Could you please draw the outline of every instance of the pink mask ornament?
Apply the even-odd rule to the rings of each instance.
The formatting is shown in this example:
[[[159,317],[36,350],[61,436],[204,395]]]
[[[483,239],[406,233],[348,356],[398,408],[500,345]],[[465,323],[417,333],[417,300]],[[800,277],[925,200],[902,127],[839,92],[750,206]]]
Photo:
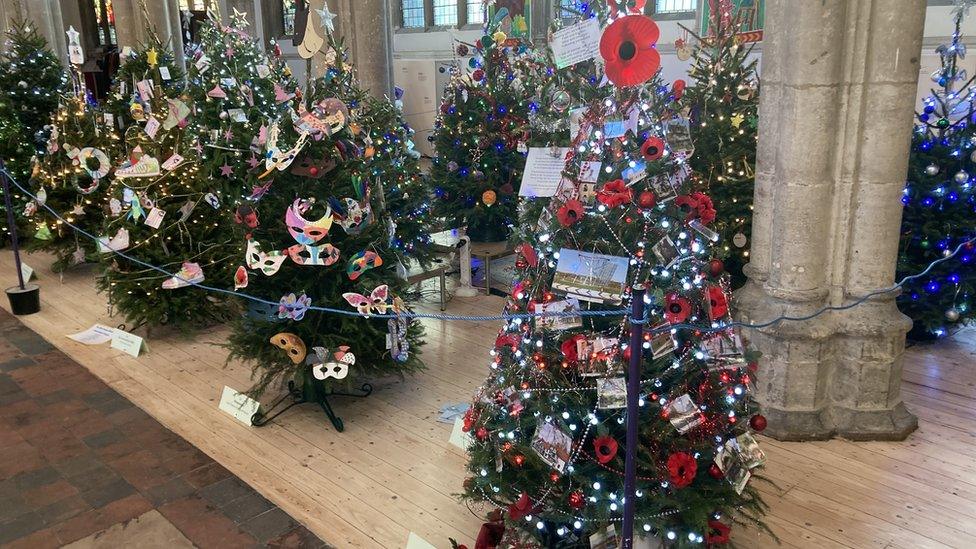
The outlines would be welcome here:
[[[330,244],[327,243],[323,245],[317,246],[299,244],[289,247],[287,251],[293,262],[299,265],[312,266],[321,265],[328,266],[337,262],[340,256],[340,250]]]
[[[286,212],[285,220],[289,233],[299,244],[306,245],[315,244],[327,235],[333,223],[333,217],[331,208],[327,206],[325,214],[319,219],[315,221],[308,221],[302,215],[312,207],[313,202],[309,200],[296,199]]]
[[[375,288],[372,292],[369,297],[357,293],[349,292],[343,294],[343,298],[352,306],[356,308],[364,316],[369,317],[370,313],[374,310],[379,314],[385,314],[389,307],[387,300],[389,296],[388,285],[382,285]]]
[[[266,276],[271,276],[278,272],[283,262],[288,256],[278,251],[274,251],[267,253],[261,251],[260,246],[255,240],[248,240],[245,261],[248,268],[252,269],[259,270]]]
[[[349,261],[347,267],[347,274],[351,280],[356,281],[365,271],[382,265],[383,261],[379,255],[371,251],[363,251],[353,256]]]

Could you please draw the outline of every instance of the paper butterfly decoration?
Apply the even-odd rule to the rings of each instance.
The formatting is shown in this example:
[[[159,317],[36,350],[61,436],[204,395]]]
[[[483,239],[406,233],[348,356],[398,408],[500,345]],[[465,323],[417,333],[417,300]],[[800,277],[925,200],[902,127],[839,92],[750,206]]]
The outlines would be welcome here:
[[[297,297],[293,292],[282,297],[279,302],[278,313],[278,318],[283,319],[290,319],[298,321],[303,319],[311,303],[311,299],[304,293]]]
[[[260,246],[255,240],[248,240],[245,261],[248,268],[259,270],[266,276],[271,276],[277,273],[284,261],[288,256],[283,254],[279,251],[274,251],[267,253],[261,251]]]
[[[310,266],[321,265],[328,266],[338,262],[341,250],[327,243],[319,246],[298,244],[290,247],[286,250],[293,262],[299,265],[306,265]]]
[[[349,351],[349,346],[340,346],[337,351],[333,354],[333,360],[329,361],[328,350],[322,347],[313,347],[316,356],[307,358],[306,363],[312,366],[312,372],[314,377],[319,380],[324,380],[329,378],[340,379],[344,379],[348,374],[349,367],[355,364],[356,359],[354,354]]]
[[[270,338],[271,343],[284,351],[290,360],[295,364],[301,364],[305,359],[307,352],[306,346],[300,337],[291,333],[279,333]]]
[[[312,207],[313,202],[310,200],[296,199],[286,212],[285,221],[289,233],[299,244],[306,245],[315,244],[327,235],[333,223],[333,216],[331,208],[327,206],[325,214],[319,219],[315,221],[308,221],[302,215]]]
[[[368,317],[371,311],[375,310],[379,314],[385,314],[389,307],[387,300],[389,296],[388,285],[382,285],[375,288],[368,297],[362,295],[357,293],[349,292],[343,294],[343,298],[352,306],[356,308],[363,315]]]
[[[355,281],[364,271],[383,265],[382,259],[379,255],[372,251],[364,251],[356,254],[349,261],[347,267],[347,274],[351,280]]]

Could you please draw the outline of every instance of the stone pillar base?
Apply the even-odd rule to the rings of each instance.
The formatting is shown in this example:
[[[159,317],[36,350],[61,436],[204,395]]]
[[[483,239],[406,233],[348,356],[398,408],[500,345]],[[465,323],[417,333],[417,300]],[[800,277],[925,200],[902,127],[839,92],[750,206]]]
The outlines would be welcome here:
[[[867,411],[833,407],[820,410],[782,410],[762,405],[762,412],[770,422],[763,434],[780,441],[797,441],[825,440],[838,437],[854,441],[901,441],[918,428],[918,419],[908,411],[901,401],[891,409]]]

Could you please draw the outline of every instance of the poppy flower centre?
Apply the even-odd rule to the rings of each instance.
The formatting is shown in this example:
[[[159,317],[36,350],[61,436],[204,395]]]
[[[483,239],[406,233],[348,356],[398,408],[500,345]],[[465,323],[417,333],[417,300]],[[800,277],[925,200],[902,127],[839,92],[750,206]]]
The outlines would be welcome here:
[[[669,311],[676,314],[681,312],[683,308],[680,303],[671,303],[669,306]]]
[[[637,50],[636,44],[632,41],[622,41],[618,49],[618,53],[621,60],[628,61],[635,57]]]

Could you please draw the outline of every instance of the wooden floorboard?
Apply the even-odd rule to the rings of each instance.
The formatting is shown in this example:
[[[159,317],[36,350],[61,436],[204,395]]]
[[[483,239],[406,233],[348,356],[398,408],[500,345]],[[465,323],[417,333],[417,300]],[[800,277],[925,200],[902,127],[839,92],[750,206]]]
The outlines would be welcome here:
[[[251,370],[244,364],[226,361],[226,327],[217,327],[193,339],[158,331],[148,338],[150,351],[136,359],[106,346],[86,347],[64,337],[98,322],[115,325],[120,319],[109,317],[103,296],[94,291],[92,271],[83,267],[61,277],[49,271],[50,259],[42,254],[27,257],[41,278],[43,311],[21,320],[164,424],[241,477],[329,543],[341,547],[404,547],[411,531],[439,547],[447,547],[449,536],[471,545],[481,521],[454,498],[465,476],[463,452],[448,443],[451,426],[437,422],[440,406],[466,401],[483,380],[499,321],[465,323],[424,320],[428,341],[423,354],[429,370],[406,380],[378,379],[375,394],[366,399],[340,399],[336,406],[348,429],[337,434],[321,413],[310,407],[297,407],[266,428],[248,428],[216,408],[223,387],[248,388]],[[937,345],[913,346],[905,356],[903,394],[909,409],[919,417],[920,429],[900,443],[830,441],[795,444],[763,439],[769,460],[763,492],[772,509],[767,522],[786,547],[896,548],[935,547],[969,547],[976,530],[976,330],[970,328]],[[499,313],[504,300],[485,296],[452,300],[447,311],[457,314],[490,315]],[[752,531],[737,531],[735,538],[744,547],[777,547],[771,537]],[[11,286],[15,280],[10,251],[0,251],[0,285]],[[433,300],[423,310],[437,312]]]

